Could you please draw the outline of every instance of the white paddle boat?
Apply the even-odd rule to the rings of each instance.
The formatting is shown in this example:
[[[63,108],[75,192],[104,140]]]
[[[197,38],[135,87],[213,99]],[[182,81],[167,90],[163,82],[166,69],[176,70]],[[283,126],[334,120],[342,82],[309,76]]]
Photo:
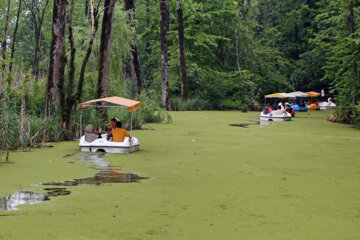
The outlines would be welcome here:
[[[134,137],[128,138],[130,137],[125,137],[124,141],[122,142],[117,142],[107,141],[106,136],[107,135],[103,133],[102,138],[99,138],[94,141],[90,143],[85,140],[85,136],[82,136],[80,140],[79,146],[81,151],[84,152],[95,152],[118,153],[130,153],[139,150],[139,146],[140,146],[138,139]]]
[[[125,137],[124,142],[116,142],[108,141],[106,134],[101,135],[101,137],[91,142],[87,142],[82,134],[82,114],[80,114],[80,136],[81,136],[79,144],[80,150],[83,152],[97,152],[99,151],[109,153],[130,153],[139,150],[140,143],[137,138],[133,137]],[[137,109],[141,108],[141,102],[132,100],[119,97],[107,97],[109,98],[104,98],[92,100],[82,103],[77,106],[77,109],[87,108],[92,106],[95,107],[99,107],[99,105],[92,105],[100,102],[110,104],[114,104],[111,106],[101,105],[101,107],[127,107],[131,115],[130,120],[130,131],[132,134],[132,112]]]
[[[324,102],[326,101],[320,103],[319,106],[320,110],[327,110],[332,109],[336,107],[336,105],[333,101],[332,103],[332,99],[330,98],[329,97],[327,102]]]
[[[285,110],[283,104],[279,103],[280,110],[272,111],[271,109],[267,108],[264,109],[260,114],[260,121],[289,121],[292,119],[292,115]],[[270,94],[265,96],[265,99],[274,98],[278,98],[283,99],[283,102],[289,96],[285,93],[273,93],[275,94]]]
[[[291,114],[287,112],[284,110],[277,110],[275,111],[269,112],[267,113],[263,111],[260,115],[260,121],[290,121],[292,118]]]

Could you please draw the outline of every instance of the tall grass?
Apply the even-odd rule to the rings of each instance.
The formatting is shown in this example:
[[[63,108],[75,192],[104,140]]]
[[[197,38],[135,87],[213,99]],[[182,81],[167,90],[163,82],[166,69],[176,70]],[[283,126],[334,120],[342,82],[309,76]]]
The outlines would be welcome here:
[[[19,106],[18,101],[6,96],[0,100],[0,152],[6,153],[6,160],[8,159],[10,151],[19,150],[27,151],[29,148],[39,146],[40,142],[51,141],[57,141],[61,140],[61,127],[59,123],[59,119],[55,117],[49,118],[44,118],[33,115],[26,114],[25,112],[18,109],[25,109],[24,105]]]
[[[180,98],[178,97],[173,97],[175,98],[171,98],[171,107],[173,111],[195,111],[208,110],[213,109],[213,108],[208,100],[199,98],[198,97],[192,98],[190,98],[184,101]]]

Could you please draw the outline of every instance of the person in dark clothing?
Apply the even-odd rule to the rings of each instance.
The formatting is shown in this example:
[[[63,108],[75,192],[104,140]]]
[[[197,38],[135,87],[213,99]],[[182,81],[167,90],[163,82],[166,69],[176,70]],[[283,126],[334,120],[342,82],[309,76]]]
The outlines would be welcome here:
[[[108,142],[113,136],[112,135],[112,129],[115,128],[116,128],[116,122],[119,121],[115,118],[112,118],[111,120],[111,124],[109,130],[107,134],[107,138]]]

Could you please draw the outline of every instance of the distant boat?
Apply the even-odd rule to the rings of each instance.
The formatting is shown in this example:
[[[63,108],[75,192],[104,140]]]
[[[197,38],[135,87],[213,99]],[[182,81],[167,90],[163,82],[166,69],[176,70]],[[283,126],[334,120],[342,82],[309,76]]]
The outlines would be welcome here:
[[[308,110],[309,110],[313,111],[320,110],[319,104],[316,102],[314,102],[314,97],[316,100],[316,98],[321,96],[321,94],[317,92],[312,91],[310,92],[306,92],[306,93],[309,97],[310,98],[310,102],[308,104]]]
[[[332,109],[336,107],[336,105],[332,100],[331,98],[328,98],[328,100],[326,103],[325,101],[320,103],[319,106],[321,111],[322,110],[327,110]]]

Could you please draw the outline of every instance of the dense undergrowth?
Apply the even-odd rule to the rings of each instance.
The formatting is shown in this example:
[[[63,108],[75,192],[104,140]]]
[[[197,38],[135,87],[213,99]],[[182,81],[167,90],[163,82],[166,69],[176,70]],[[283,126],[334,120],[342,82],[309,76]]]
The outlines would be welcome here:
[[[58,108],[56,115],[51,117],[45,117],[44,110],[44,83],[41,81],[33,84],[30,91],[26,80],[23,85],[15,90],[7,89],[9,90],[1,95],[0,102],[0,157],[2,154],[7,161],[10,153],[8,152],[18,150],[29,152],[30,148],[43,146],[45,142],[56,142],[64,140],[60,111]],[[132,117],[132,129],[141,129],[144,123],[163,122],[172,122],[171,116],[164,110],[159,107],[159,104],[154,101],[148,96],[144,95],[140,95],[138,99],[142,104],[142,108],[133,112]],[[99,113],[95,108],[91,108],[80,110],[75,110],[75,105],[72,112],[71,125],[71,130],[72,138],[79,138],[80,128],[81,125],[83,133],[87,124],[93,124],[104,129],[108,127],[109,123],[102,120]],[[117,118],[122,121],[125,128],[130,129],[131,119],[130,114],[126,108],[110,108],[108,111],[108,119]],[[80,123],[80,115],[82,115],[82,125]]]

